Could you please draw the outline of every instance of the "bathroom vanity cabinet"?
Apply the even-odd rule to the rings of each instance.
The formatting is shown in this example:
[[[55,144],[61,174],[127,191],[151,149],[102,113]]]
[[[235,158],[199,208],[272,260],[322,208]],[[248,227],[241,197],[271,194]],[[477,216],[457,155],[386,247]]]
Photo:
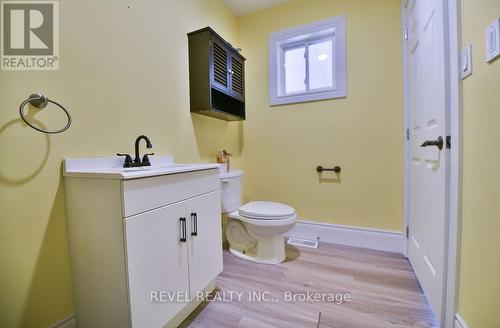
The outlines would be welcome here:
[[[188,33],[189,51],[190,100],[191,112],[214,117],[230,121],[245,120],[244,57],[227,42],[209,27]]]
[[[222,248],[219,170],[208,164],[208,169],[181,172],[177,170],[149,171],[148,176],[140,177],[140,173],[111,175],[70,172],[65,172],[65,183],[70,251],[78,327],[125,327],[144,328],[177,327],[202,300],[197,298],[197,292],[213,290],[215,277],[222,271]]]

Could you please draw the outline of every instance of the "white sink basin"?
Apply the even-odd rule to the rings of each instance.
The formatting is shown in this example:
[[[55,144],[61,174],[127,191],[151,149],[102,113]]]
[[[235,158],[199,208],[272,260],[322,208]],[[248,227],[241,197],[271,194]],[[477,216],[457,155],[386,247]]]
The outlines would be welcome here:
[[[125,172],[131,172],[142,171],[151,170],[151,166],[146,166],[142,167],[136,167],[122,168],[118,168],[118,170]]]
[[[173,158],[169,156],[150,156],[151,166],[135,167],[123,168],[123,158],[111,157],[113,158],[93,158],[65,159],[64,164],[64,176],[95,177],[99,177],[123,179],[131,179],[150,176],[162,175],[201,170],[214,169],[220,166],[214,163],[179,164],[175,164]]]
[[[172,165],[158,166],[152,166],[132,167],[125,168],[121,167],[117,168],[118,171],[127,172],[147,171],[150,170],[162,170],[177,169],[195,167],[199,166],[201,164],[170,164]]]

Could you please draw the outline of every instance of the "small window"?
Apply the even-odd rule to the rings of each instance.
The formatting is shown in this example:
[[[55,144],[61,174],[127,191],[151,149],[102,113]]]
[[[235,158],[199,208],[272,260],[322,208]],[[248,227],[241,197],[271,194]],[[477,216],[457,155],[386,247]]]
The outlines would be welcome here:
[[[336,17],[327,20],[270,34],[269,54],[270,66],[269,78],[270,104],[277,105],[343,97],[346,97],[345,32],[345,17]]]

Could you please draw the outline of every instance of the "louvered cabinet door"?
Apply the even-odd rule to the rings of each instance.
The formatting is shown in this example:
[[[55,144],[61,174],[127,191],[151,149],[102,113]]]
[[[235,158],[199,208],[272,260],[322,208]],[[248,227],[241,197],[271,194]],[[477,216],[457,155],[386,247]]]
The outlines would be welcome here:
[[[211,65],[212,67],[210,71],[211,77],[211,84],[218,89],[226,94],[230,94],[229,69],[228,70],[229,62],[229,58],[230,54],[224,44],[217,39],[213,38],[211,41]]]
[[[231,55],[230,64],[230,94],[234,97],[244,102],[244,63],[240,58],[235,55]]]

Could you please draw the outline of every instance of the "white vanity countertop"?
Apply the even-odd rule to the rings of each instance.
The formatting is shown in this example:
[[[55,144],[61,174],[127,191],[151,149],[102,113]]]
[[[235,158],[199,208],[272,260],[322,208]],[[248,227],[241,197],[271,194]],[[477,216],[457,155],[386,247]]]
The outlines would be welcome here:
[[[174,157],[168,156],[150,156],[151,166],[126,168],[123,168],[124,157],[90,158],[70,158],[64,159],[63,171],[63,176],[68,177],[107,178],[124,180],[172,174],[212,169],[219,169],[220,165],[215,163],[174,164]]]

